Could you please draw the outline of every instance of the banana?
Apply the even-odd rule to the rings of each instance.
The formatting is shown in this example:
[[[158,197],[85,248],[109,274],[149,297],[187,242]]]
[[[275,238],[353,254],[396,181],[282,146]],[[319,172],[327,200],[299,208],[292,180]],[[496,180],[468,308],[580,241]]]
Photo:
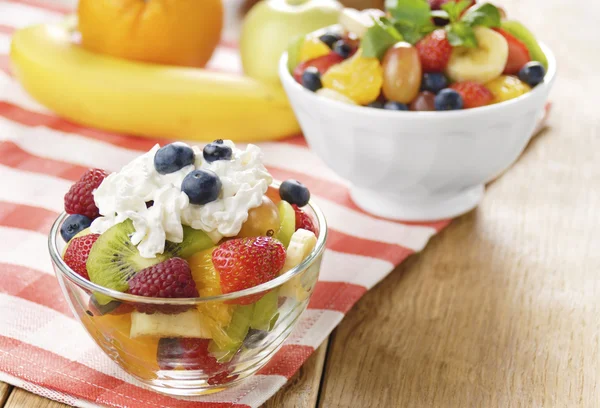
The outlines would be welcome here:
[[[237,142],[271,140],[298,133],[300,129],[281,85],[269,85],[247,77],[198,69],[147,64],[115,58],[89,52],[73,42],[75,23],[70,23],[37,25],[19,30],[13,36],[10,54],[13,70],[23,86],[36,100],[67,119],[85,125],[118,132],[143,136],[209,141],[216,138],[231,139]]]
[[[474,81],[480,83],[485,83],[501,75],[505,67],[508,56],[508,44],[502,35],[486,27],[478,26],[473,29],[478,43],[478,48],[454,47],[446,69],[446,74],[454,81]]]
[[[292,236],[286,254],[286,259],[281,273],[285,273],[301,263],[310,253],[316,245],[317,239],[314,233],[310,231],[302,229],[298,229]],[[310,287],[312,284],[312,276],[309,270],[291,279],[281,287],[280,296],[295,298],[301,302],[308,298]],[[309,280],[309,275],[311,275]]]
[[[151,314],[147,314],[135,311],[131,312],[131,324],[130,337],[133,338],[146,335],[161,337],[180,337],[203,338],[211,338],[210,330],[203,323],[202,317],[197,309],[192,309],[185,312],[177,314],[165,314],[157,312]]]

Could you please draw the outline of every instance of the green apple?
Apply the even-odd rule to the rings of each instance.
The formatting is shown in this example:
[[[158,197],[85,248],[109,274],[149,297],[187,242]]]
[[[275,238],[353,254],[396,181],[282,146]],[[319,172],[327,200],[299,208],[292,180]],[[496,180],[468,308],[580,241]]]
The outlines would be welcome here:
[[[278,83],[278,62],[282,54],[287,48],[290,41],[311,32],[330,25],[337,24],[342,5],[336,0],[263,0],[256,4],[247,15],[244,21],[241,34],[240,50],[243,67],[246,75],[265,82]]]

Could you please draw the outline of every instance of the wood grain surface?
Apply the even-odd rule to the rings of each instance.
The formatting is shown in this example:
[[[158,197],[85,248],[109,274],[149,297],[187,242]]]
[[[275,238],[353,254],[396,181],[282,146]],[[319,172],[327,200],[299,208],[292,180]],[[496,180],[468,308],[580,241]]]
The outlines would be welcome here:
[[[534,140],[514,167],[489,187],[485,199],[477,210],[457,219],[420,254],[411,258],[360,300],[329,339],[290,382],[265,407],[329,408],[464,407],[600,407],[600,164],[600,46],[600,2],[569,2],[562,0],[502,0],[495,3],[504,6],[510,17],[523,21],[555,51],[559,66],[559,76],[552,93],[553,109],[548,130]],[[39,405],[46,400],[14,388],[5,407],[64,407],[60,405]],[[0,402],[10,389],[0,383]]]

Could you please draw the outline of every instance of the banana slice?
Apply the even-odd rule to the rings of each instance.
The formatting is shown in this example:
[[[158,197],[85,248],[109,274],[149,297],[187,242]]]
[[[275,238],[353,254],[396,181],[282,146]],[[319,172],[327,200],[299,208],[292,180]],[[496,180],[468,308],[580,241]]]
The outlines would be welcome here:
[[[313,232],[303,229],[298,229],[292,236],[287,250],[285,263],[281,273],[285,273],[301,263],[311,252],[316,245],[317,239]],[[311,284],[313,280],[309,270],[291,279],[281,287],[280,296],[295,298],[299,301],[303,301],[308,298]]]
[[[452,80],[457,82],[466,81],[472,81],[480,83],[485,83],[501,75],[505,67],[508,56],[508,44],[502,35],[486,27],[478,26],[473,29],[478,43],[478,48],[456,47],[454,48],[446,69],[446,73]]]
[[[203,323],[202,317],[197,309],[191,309],[185,312],[177,314],[165,314],[157,312],[151,314],[147,314],[134,311],[131,314],[131,324],[130,337],[133,338],[146,335],[160,337],[175,337],[198,338],[211,338],[210,330]]]
[[[339,22],[346,31],[354,34],[360,39],[374,23],[373,18],[378,18],[386,15],[383,11],[376,9],[366,9],[361,11],[351,8],[344,8],[340,14]]]

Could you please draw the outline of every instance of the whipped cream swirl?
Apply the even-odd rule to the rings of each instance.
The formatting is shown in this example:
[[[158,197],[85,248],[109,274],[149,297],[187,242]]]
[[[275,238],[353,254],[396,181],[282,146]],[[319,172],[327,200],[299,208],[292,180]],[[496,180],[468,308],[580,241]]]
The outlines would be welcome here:
[[[183,225],[205,231],[215,243],[224,237],[236,236],[247,219],[249,209],[260,206],[263,196],[272,182],[272,178],[262,163],[262,153],[259,147],[249,144],[245,150],[237,149],[233,142],[226,140],[225,144],[231,147],[233,152],[231,160],[220,160],[210,163],[204,160],[200,149],[194,145],[195,163],[170,174],[163,175],[158,173],[154,166],[154,157],[160,145],[157,145],[125,166],[118,172],[110,174],[94,192],[94,198],[101,215],[91,224],[91,231],[95,233],[103,233],[109,228],[128,219],[132,220],[135,231],[131,239],[143,257],[152,258],[164,251],[165,240],[180,243],[183,239]],[[181,184],[186,175],[196,169],[210,169],[220,177],[222,189],[218,199],[204,205],[190,204],[188,197],[181,189]],[[147,208],[147,203],[153,201],[152,205]]]

